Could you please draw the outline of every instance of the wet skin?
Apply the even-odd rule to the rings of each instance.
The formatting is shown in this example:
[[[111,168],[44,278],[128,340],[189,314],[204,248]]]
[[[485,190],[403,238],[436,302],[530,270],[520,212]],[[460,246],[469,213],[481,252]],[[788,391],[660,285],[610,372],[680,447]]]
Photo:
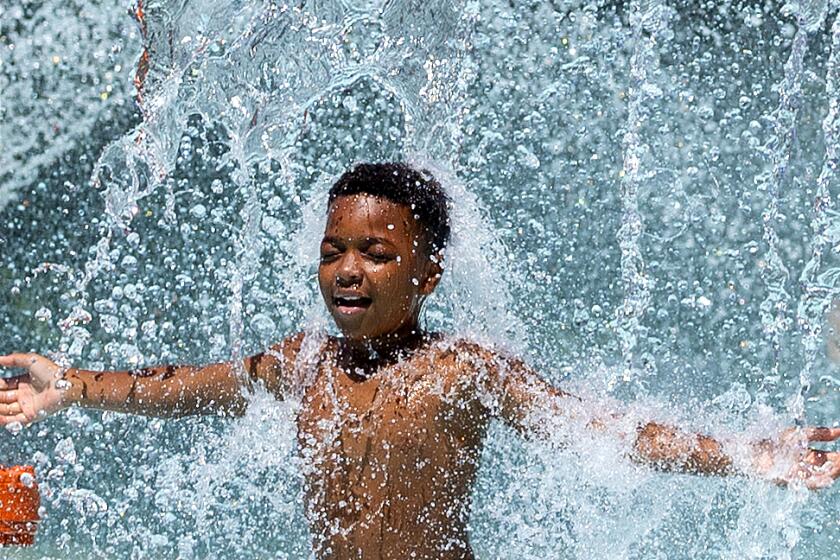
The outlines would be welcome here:
[[[319,285],[326,305],[345,338],[326,340],[317,363],[306,366],[315,370],[314,381],[307,384],[298,421],[300,449],[311,468],[307,471],[308,511],[319,555],[340,558],[429,558],[472,558],[466,531],[470,488],[477,469],[480,446],[490,414],[478,401],[456,352],[419,331],[418,317],[423,298],[432,293],[441,275],[440,255],[429,255],[427,239],[407,207],[366,195],[340,197],[331,205],[321,250]],[[284,353],[297,358],[293,342]]]
[[[529,420],[531,412],[549,411],[551,416],[573,417],[581,402],[549,385],[522,362],[471,342],[423,333],[417,323],[423,300],[439,282],[441,255],[429,255],[424,234],[406,207],[375,197],[361,195],[340,197],[330,206],[319,266],[319,284],[324,300],[343,336],[339,338],[300,333],[243,362],[246,373],[278,398],[299,401],[297,421],[300,452],[305,466],[307,508],[317,557],[336,559],[472,559],[466,528],[470,493],[489,420],[499,418],[525,433],[540,432]],[[214,411],[241,415],[248,404],[240,390],[241,380],[231,362],[198,366],[159,366],[117,373],[68,369],[63,375],[69,386],[59,388],[60,367],[38,354],[0,355],[0,367],[25,367],[27,374],[0,382],[0,424],[29,423],[71,405],[169,417]],[[680,432],[670,427],[647,422],[632,437],[633,459],[664,470],[709,474],[729,474],[737,471],[715,439]],[[795,448],[801,457],[783,481],[800,480],[810,487],[827,486],[840,475],[840,454],[806,448],[807,441],[829,441],[840,437],[840,429],[813,428],[800,433],[786,432],[778,442],[757,442],[753,473],[771,472],[778,453]],[[612,419],[584,411],[593,431],[607,430]]]
[[[339,365],[342,360],[341,340],[327,339],[312,384],[307,384],[298,418],[299,447],[306,464],[307,509],[318,555],[327,558],[391,558],[472,559],[466,530],[471,486],[476,475],[481,446],[491,411],[478,400],[477,380],[465,347],[427,336],[410,344],[416,347],[395,363],[385,363],[363,378]],[[286,353],[294,355],[295,339],[288,343]]]
[[[352,349],[363,351],[365,346],[379,347],[400,346],[399,340],[418,330],[418,317],[423,298],[431,294],[441,277],[440,255],[429,255],[427,237],[414,219],[409,208],[384,199],[365,195],[338,197],[328,209],[328,219],[320,249],[319,286],[327,308]],[[370,352],[356,352],[360,357]]]

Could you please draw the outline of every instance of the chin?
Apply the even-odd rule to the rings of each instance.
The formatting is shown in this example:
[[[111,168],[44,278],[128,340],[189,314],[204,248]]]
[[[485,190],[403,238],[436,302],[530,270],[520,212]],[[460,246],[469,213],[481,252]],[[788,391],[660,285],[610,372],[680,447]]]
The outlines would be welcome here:
[[[369,333],[365,329],[361,328],[357,325],[352,325],[343,324],[337,320],[334,319],[335,323],[343,337],[351,341],[362,341],[371,337]]]
[[[347,340],[354,342],[363,342],[380,337],[387,333],[374,331],[357,328],[344,328],[340,325],[338,325],[340,331]]]
[[[357,333],[356,331],[352,331],[343,329],[339,329],[342,335],[345,339],[355,342],[360,342],[366,340],[368,337],[366,335]]]
[[[352,321],[335,313],[333,319],[340,332],[347,340],[355,342],[362,342],[382,337],[399,330],[402,325],[400,324],[391,328],[384,327],[380,322],[373,326],[364,324],[365,322],[363,317],[359,317],[357,321]]]

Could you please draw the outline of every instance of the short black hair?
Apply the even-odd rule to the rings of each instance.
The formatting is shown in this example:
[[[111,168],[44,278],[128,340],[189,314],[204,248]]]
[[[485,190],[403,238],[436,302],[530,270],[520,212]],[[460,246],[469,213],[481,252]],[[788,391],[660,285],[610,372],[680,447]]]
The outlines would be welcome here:
[[[415,219],[428,236],[429,248],[432,254],[445,248],[449,240],[450,234],[449,207],[450,201],[440,184],[427,169],[417,170],[404,163],[392,162],[383,163],[361,163],[344,173],[329,190],[328,206],[332,205],[337,197],[358,194],[365,194],[386,199],[397,204],[405,205],[411,209]]]

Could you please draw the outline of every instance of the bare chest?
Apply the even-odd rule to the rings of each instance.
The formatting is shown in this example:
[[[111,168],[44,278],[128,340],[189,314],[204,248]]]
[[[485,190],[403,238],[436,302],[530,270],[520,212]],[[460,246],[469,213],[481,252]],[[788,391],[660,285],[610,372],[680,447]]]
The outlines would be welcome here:
[[[353,380],[341,371],[321,370],[305,393],[297,419],[299,446],[307,487],[307,511],[316,533],[332,550],[359,550],[375,541],[390,550],[419,549],[442,538],[466,541],[459,533],[465,523],[469,492],[477,470],[487,419],[468,389],[448,370],[416,367],[388,370],[365,380]],[[382,542],[383,535],[392,535],[394,542]],[[407,542],[409,534],[418,542]]]
[[[425,474],[442,472],[476,458],[483,437],[486,421],[468,391],[444,371],[416,367],[412,369],[393,369],[361,381],[352,379],[343,373],[324,369],[306,392],[298,418],[299,447],[305,464],[310,465],[315,478],[349,476],[356,479],[381,482],[401,476],[421,477]]]
[[[347,466],[359,461],[390,456],[394,450],[400,450],[404,456],[406,450],[413,449],[416,454],[418,444],[427,438],[438,439],[443,435],[458,430],[457,416],[458,404],[464,397],[442,378],[429,371],[407,373],[403,370],[390,370],[363,380],[354,380],[342,372],[324,370],[307,392],[298,419],[298,428],[301,447],[315,459],[338,461]]]

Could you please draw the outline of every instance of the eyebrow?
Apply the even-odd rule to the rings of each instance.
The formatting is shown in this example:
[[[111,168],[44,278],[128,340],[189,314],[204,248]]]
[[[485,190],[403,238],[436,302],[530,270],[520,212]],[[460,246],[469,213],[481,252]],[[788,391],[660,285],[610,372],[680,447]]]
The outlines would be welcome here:
[[[379,237],[365,237],[364,240],[370,243],[378,243],[390,245],[394,246],[393,242],[387,239]],[[326,236],[322,238],[321,243],[340,244],[344,241],[339,238],[332,236]]]
[[[379,237],[369,237],[365,238],[365,240],[371,243],[378,243],[390,245],[394,245],[392,244],[394,243],[387,239]]]

